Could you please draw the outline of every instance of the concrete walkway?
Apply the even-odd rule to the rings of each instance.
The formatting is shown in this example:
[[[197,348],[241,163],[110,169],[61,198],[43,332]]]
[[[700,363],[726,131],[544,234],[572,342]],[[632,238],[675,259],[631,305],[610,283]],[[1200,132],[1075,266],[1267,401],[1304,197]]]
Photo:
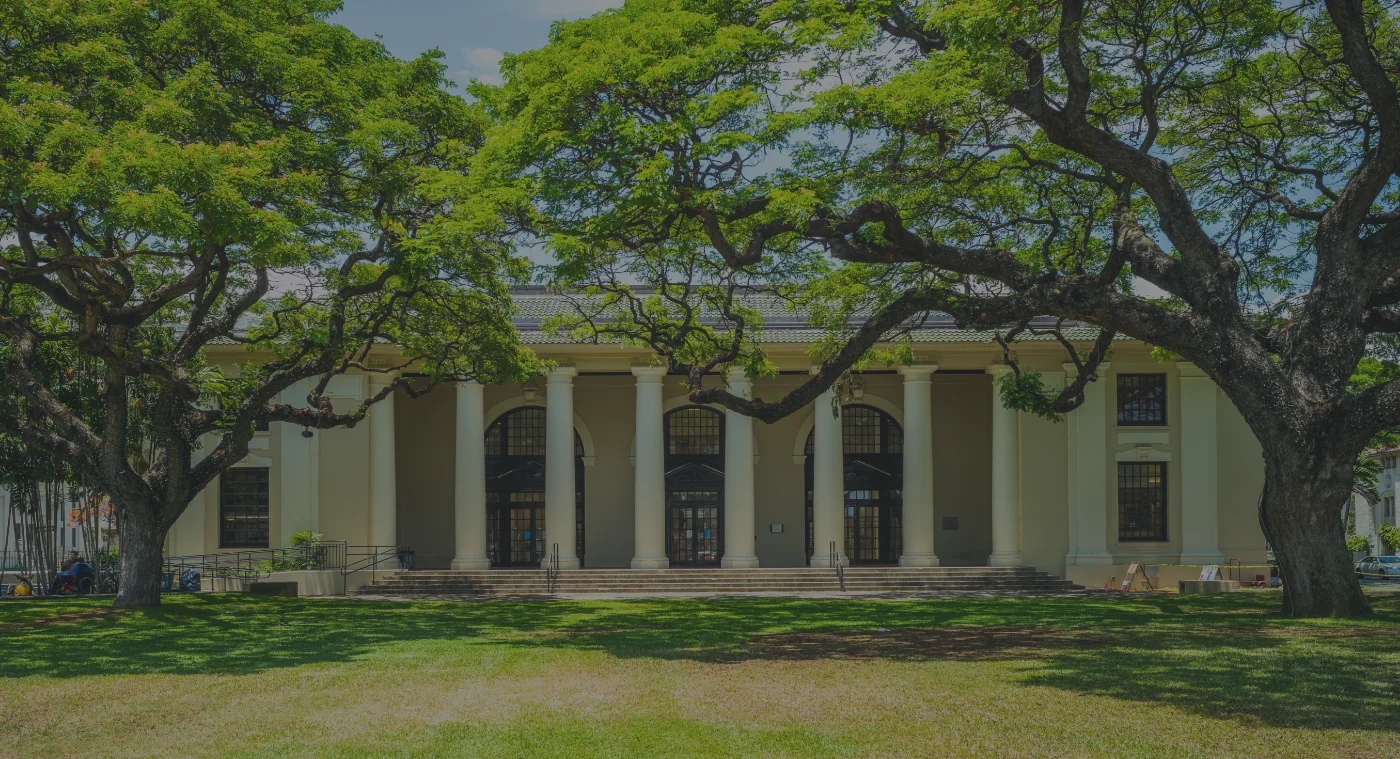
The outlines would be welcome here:
[[[1097,590],[1062,590],[1058,591],[1012,591],[1002,592],[980,591],[954,592],[863,593],[859,592],[773,592],[717,593],[656,592],[648,593],[580,593],[493,595],[423,595],[357,594],[349,598],[371,600],[411,601],[560,600],[627,600],[680,598],[790,598],[811,599],[890,600],[995,598],[1040,598],[1118,595]]]

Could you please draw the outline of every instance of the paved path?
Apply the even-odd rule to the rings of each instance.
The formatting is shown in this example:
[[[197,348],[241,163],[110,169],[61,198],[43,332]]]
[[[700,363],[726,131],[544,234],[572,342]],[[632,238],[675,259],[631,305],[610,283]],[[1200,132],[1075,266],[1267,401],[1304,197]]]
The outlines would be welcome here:
[[[678,598],[788,598],[866,600],[958,599],[977,598],[1025,598],[1080,597],[1105,594],[1101,591],[1080,590],[1076,591],[1027,591],[993,592],[988,591],[879,593],[845,592],[771,592],[735,593],[673,592],[627,593],[578,593],[511,595],[354,595],[356,599],[405,601],[417,600],[456,601],[503,600],[622,600]]]

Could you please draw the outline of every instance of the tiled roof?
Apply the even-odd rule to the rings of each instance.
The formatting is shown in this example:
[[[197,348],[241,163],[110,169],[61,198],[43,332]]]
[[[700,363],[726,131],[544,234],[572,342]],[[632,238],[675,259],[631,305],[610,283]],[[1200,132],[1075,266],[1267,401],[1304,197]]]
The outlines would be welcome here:
[[[759,333],[759,342],[773,344],[804,344],[816,342],[825,336],[825,330],[811,326],[805,315],[795,312],[787,300],[768,294],[755,294],[745,297],[745,305],[758,311],[764,319],[763,329]],[[570,297],[536,288],[515,292],[514,302],[518,312],[514,322],[524,343],[534,345],[557,345],[580,342],[542,331],[542,325],[548,319],[571,311]],[[929,315],[921,327],[909,333],[914,343],[994,343],[992,331],[960,329],[949,314],[934,313]],[[1067,321],[1062,324],[1061,331],[1067,340],[1077,342],[1094,340],[1101,331],[1097,327]],[[1046,342],[1055,340],[1054,336],[1023,333],[1015,342]],[[1046,318],[1032,324],[1047,328],[1054,326],[1056,319]],[[223,337],[210,341],[214,345],[234,345],[234,340]],[[854,328],[862,324],[863,316],[851,319],[850,325]]]
[[[795,312],[787,300],[769,294],[756,294],[745,297],[744,304],[762,314],[764,324],[758,338],[760,342],[774,344],[799,344],[816,342],[826,335],[825,330],[811,326],[805,315]],[[566,344],[574,341],[540,330],[546,319],[573,311],[570,296],[533,289],[515,293],[515,303],[519,313],[515,321],[525,343],[537,345]],[[989,343],[994,341],[992,331],[960,329],[949,314],[931,313],[920,328],[910,333],[911,341],[918,343]],[[1093,341],[1101,331],[1096,327],[1065,321],[1060,330],[1071,341]],[[1055,336],[1023,333],[1015,342],[1055,341]],[[1039,319],[1035,326],[1050,328],[1058,321],[1054,318]],[[852,319],[850,325],[857,328],[863,321],[863,315]]]

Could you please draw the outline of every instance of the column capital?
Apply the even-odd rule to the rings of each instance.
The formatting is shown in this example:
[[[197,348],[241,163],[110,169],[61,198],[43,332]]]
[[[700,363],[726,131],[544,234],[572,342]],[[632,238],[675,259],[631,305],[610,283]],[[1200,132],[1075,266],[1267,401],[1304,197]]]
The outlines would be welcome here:
[[[1071,362],[1065,362],[1062,365],[1067,377],[1071,378],[1078,376],[1078,371],[1076,365]],[[1099,365],[1095,373],[1101,378],[1111,366],[1111,362],[1107,361],[1103,361]]]
[[[547,378],[548,384],[572,384],[572,380],[578,373],[577,367],[566,365],[561,365],[545,373]]]
[[[732,383],[736,381],[749,382],[750,380],[746,369],[742,367],[732,366],[727,369],[726,376],[727,381]]]
[[[1013,370],[1010,365],[1003,363],[996,363],[988,366],[986,370],[987,374],[998,375],[1012,372]]]
[[[923,363],[906,366],[902,366],[896,371],[905,378],[905,382],[926,381],[930,381],[930,376],[938,370],[938,364],[934,363]]]
[[[644,378],[662,378],[668,374],[668,367],[659,365],[633,365],[630,372],[641,381]]]
[[[1208,378],[1208,375],[1194,363],[1187,361],[1177,361],[1176,364],[1179,374],[1183,378]]]

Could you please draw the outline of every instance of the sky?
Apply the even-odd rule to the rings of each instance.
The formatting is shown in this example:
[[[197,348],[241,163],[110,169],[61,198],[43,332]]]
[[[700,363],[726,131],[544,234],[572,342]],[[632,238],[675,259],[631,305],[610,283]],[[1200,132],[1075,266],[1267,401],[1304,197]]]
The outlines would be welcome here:
[[[434,47],[441,50],[450,75],[462,87],[472,77],[490,83],[499,83],[498,66],[502,54],[520,52],[542,46],[546,42],[551,23],[556,20],[580,18],[622,4],[622,0],[344,0],[344,9],[332,19],[361,36],[378,36],[395,56],[409,60]]]

